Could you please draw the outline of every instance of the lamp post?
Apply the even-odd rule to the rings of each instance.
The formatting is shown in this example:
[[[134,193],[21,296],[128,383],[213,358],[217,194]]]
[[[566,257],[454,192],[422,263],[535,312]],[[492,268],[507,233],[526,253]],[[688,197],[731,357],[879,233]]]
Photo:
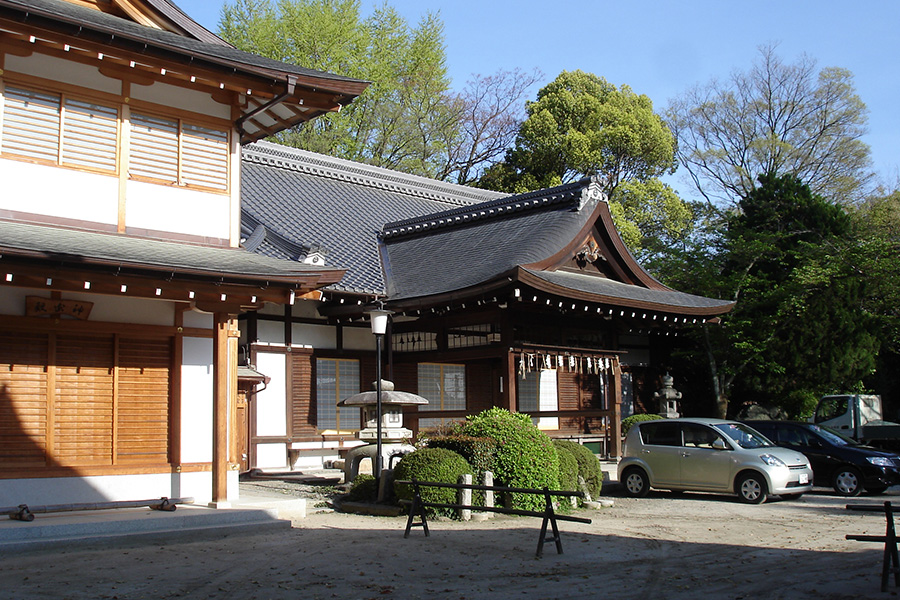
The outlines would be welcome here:
[[[382,373],[382,346],[389,316],[393,313],[384,309],[382,303],[378,307],[366,311],[370,318],[372,331],[376,338],[376,417],[377,421],[376,428],[376,453],[374,469],[375,469],[376,493],[380,493],[380,478],[382,470]]]

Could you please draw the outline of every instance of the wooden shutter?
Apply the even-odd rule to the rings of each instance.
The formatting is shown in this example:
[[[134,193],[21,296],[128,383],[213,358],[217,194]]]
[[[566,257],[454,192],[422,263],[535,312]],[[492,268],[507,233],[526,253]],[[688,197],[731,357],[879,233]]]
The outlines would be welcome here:
[[[4,92],[2,144],[2,152],[51,161],[57,163],[59,156],[60,96],[22,89],[7,86]]]
[[[68,165],[80,166],[112,171],[116,170],[118,119],[118,108],[66,98],[64,106],[62,162]]]
[[[121,338],[118,347],[118,389],[116,411],[116,464],[139,462],[153,464],[166,463],[168,458],[170,378],[172,355],[171,342],[166,339],[154,340]]]
[[[229,152],[228,141],[228,132],[184,123],[182,129],[181,182],[187,185],[196,185],[223,190],[227,190],[227,169]]]
[[[56,345],[55,449],[53,455],[61,465],[110,465],[112,461],[113,438],[114,344],[111,336],[105,337],[58,335]]]
[[[47,403],[47,378],[48,340],[46,335],[18,332],[0,331],[0,465],[7,467],[44,467],[46,462],[47,426],[48,422]]]
[[[131,112],[131,128],[129,170],[130,175],[160,179],[174,183],[178,181],[178,121]]]

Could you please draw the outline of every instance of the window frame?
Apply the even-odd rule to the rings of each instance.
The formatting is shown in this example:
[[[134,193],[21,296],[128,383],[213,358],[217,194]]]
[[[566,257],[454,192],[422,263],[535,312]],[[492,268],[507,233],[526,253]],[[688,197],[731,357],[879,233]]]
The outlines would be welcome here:
[[[352,435],[359,431],[361,427],[362,412],[359,407],[341,407],[337,405],[343,398],[361,392],[362,365],[360,359],[347,358],[315,357],[315,392],[316,430],[318,434],[327,435]],[[324,407],[323,403],[333,398],[322,398],[323,387],[319,384],[319,379],[322,374],[322,366],[323,362],[334,363],[335,384],[333,390],[327,390],[334,393],[334,428],[323,427],[321,423],[322,419],[320,410]],[[356,379],[355,386],[351,385],[356,391],[350,391],[345,388],[343,394],[341,384],[341,371],[340,367],[342,363],[352,363],[356,365]],[[342,414],[345,419],[352,419],[356,426],[350,428],[342,428]]]

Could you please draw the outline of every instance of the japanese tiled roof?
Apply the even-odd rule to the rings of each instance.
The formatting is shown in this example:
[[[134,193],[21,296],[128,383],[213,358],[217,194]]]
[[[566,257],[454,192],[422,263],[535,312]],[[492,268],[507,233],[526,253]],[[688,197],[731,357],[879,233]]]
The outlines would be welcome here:
[[[258,143],[244,148],[242,184],[242,231],[246,247],[270,256],[299,259],[316,249],[327,249],[327,264],[347,268],[345,279],[328,289],[385,296],[389,302],[406,307],[442,296],[462,297],[477,294],[486,286],[517,282],[561,296],[612,305],[708,316],[727,312],[732,303],[683,293],[664,286],[638,266],[614,229],[606,200],[597,181],[587,179],[553,188],[512,196],[412,176],[267,143]],[[604,251],[616,277],[556,267],[572,255],[592,231],[605,238]]]
[[[276,259],[247,251],[241,248],[214,247],[116,234],[0,220],[0,254],[3,258],[34,259],[55,265],[89,268],[93,267],[134,272],[157,272],[169,277],[191,278],[225,282],[270,282],[289,283],[294,279],[320,275],[330,281],[341,275],[336,267],[323,267]]]
[[[155,52],[157,57],[166,57],[190,69],[194,66],[212,68],[223,73],[257,78],[277,93],[287,90],[287,80],[293,81],[297,86],[287,97],[271,106],[263,106],[267,101],[252,95],[247,97],[249,111],[258,108],[267,115],[265,123],[248,122],[244,141],[255,140],[348,103],[366,88],[367,82],[281,62],[239,50],[203,28],[168,0],[149,0],[148,4],[177,28],[178,32],[151,27],[126,19],[63,0],[0,0],[0,16],[25,25],[68,29],[68,33],[96,43],[108,44],[112,55],[117,47],[127,53]],[[329,106],[304,106],[304,94],[328,97]],[[278,108],[279,104],[291,104],[291,108]]]
[[[348,269],[344,279],[329,290],[384,296],[385,287],[378,250],[378,235],[384,223],[470,205],[503,196],[496,192],[455,185],[264,142],[259,142],[243,148],[242,175],[242,234],[244,246],[268,256],[298,260],[317,248],[326,252],[326,264]]]

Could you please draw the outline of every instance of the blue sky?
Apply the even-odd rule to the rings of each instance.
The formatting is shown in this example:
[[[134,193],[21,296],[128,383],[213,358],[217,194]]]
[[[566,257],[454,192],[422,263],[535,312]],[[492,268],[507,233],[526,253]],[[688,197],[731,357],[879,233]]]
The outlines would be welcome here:
[[[429,11],[438,13],[444,22],[447,60],[454,87],[461,88],[472,74],[490,75],[502,69],[540,69],[545,77],[530,94],[565,70],[581,69],[603,77],[617,85],[628,84],[635,92],[648,95],[661,112],[671,99],[697,83],[705,83],[714,77],[727,78],[733,70],[747,70],[758,56],[758,46],[778,42],[778,53],[785,62],[794,62],[803,52],[816,60],[819,67],[842,67],[855,75],[856,90],[869,109],[869,133],[864,139],[871,147],[875,170],[886,185],[900,184],[900,2],[893,0],[859,0],[851,3],[832,0],[698,0],[633,2],[617,0],[452,0],[392,0],[388,2],[414,25]],[[215,32],[224,0],[173,0],[182,10],[207,28]],[[363,13],[368,15],[378,2],[362,0]]]

